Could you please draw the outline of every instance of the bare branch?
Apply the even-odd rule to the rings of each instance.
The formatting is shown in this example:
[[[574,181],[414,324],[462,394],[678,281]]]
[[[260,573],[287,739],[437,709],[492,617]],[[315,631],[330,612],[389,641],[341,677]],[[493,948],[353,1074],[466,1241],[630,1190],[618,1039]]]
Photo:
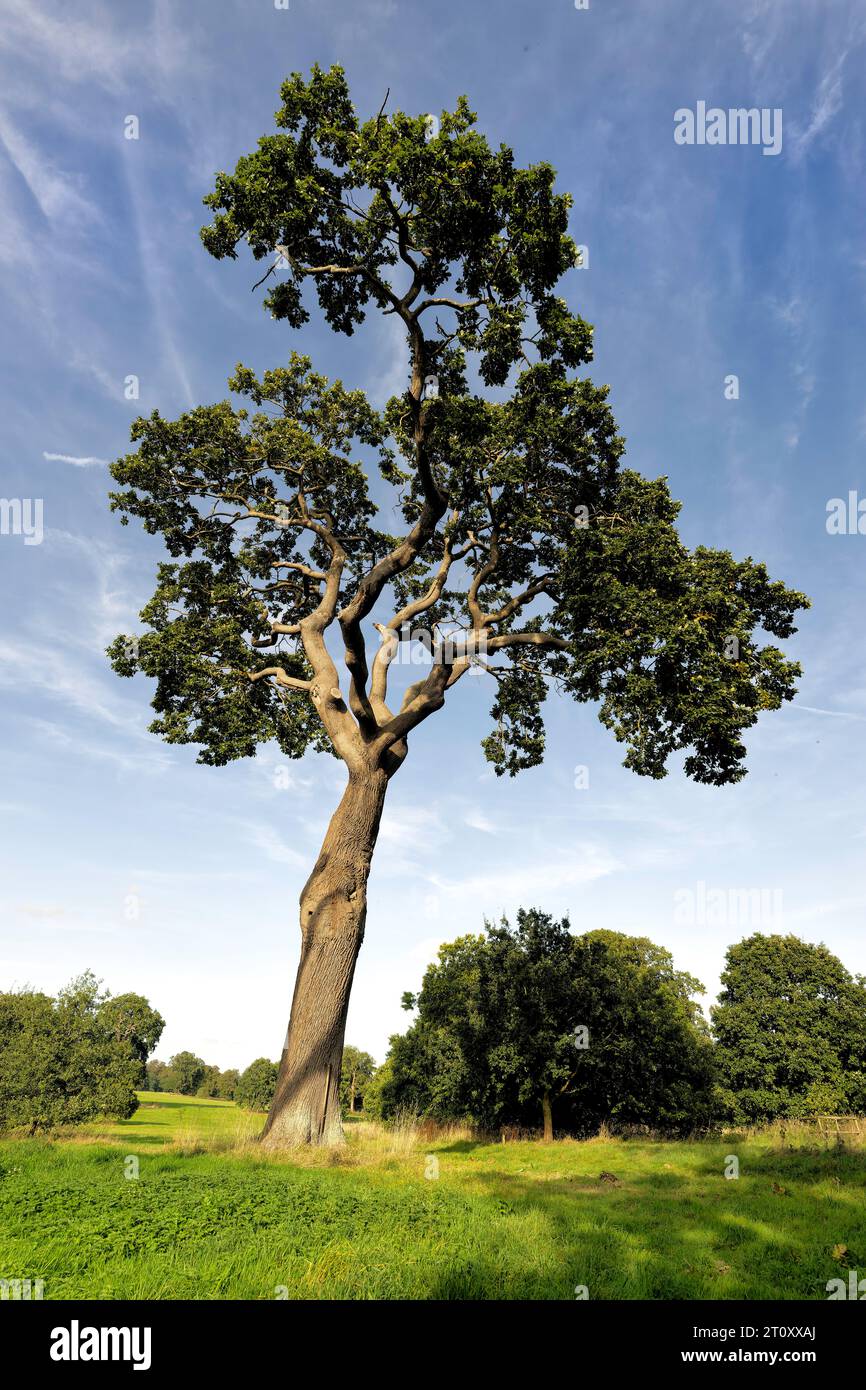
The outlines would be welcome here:
[[[566,640],[544,632],[523,632],[514,633],[510,632],[493,637],[487,640],[486,647],[487,651],[495,651],[517,645],[528,645],[555,650],[569,650],[569,644]]]
[[[247,673],[250,681],[255,682],[266,677],[273,677],[278,685],[307,693],[312,690],[312,682],[289,676],[281,666],[271,666],[252,673]]]
[[[505,620],[511,616],[533,598],[543,593],[549,593],[551,585],[555,582],[555,575],[544,575],[521,593],[508,600],[498,612],[484,616],[481,621],[480,626],[484,627]]]

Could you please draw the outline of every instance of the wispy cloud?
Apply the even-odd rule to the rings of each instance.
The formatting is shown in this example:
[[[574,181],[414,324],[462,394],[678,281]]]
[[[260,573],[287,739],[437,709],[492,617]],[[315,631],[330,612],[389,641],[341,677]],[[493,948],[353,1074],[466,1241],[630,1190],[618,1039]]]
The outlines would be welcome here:
[[[496,871],[463,877],[459,880],[449,880],[432,873],[429,878],[441,894],[480,899],[494,910],[502,903],[511,902],[528,905],[542,896],[583,885],[614,873],[621,866],[616,857],[601,845],[584,844],[571,847],[559,856],[548,858],[544,863],[533,860],[521,865],[498,866]]]
[[[290,866],[294,868],[309,867],[309,855],[301,853],[286,843],[269,824],[250,821],[244,821],[240,827],[248,843],[273,862]]]
[[[798,702],[791,702],[791,708],[809,713],[837,718],[861,721],[866,721],[866,715],[857,713],[809,706]]]
[[[54,747],[77,758],[107,762],[123,773],[137,776],[163,774],[174,765],[174,760],[167,747],[152,736],[140,751],[129,747],[127,741],[117,742],[102,741],[71,734],[62,726],[50,720],[31,717],[27,721],[42,745],[49,743]]]
[[[56,461],[79,467],[102,466],[107,465],[107,460],[94,456],[76,456],[60,453],[56,453],[43,451],[43,458],[49,461]]]
[[[98,209],[82,193],[82,178],[58,169],[46,152],[32,144],[5,114],[0,111],[0,144],[26,186],[45,219],[51,222],[91,222],[99,219]]]
[[[32,65],[53,72],[54,78],[77,84],[96,84],[108,93],[122,90],[131,74],[146,74],[150,80],[162,82],[183,73],[185,64],[195,59],[195,48],[189,32],[173,24],[166,0],[155,0],[149,23],[136,12],[132,24],[124,25],[122,13],[118,20],[118,8],[92,3],[84,15],[64,12],[55,17],[43,6],[35,6],[28,0],[4,0],[3,28],[0,32],[0,48],[9,51],[17,68]]]
[[[26,692],[39,694],[67,705],[76,711],[130,735],[145,737],[142,718],[134,709],[113,698],[105,686],[95,679],[70,652],[65,652],[56,645],[46,648],[46,644],[24,638],[0,640],[0,687],[13,691],[19,696]]]
[[[801,130],[795,128],[791,136],[792,158],[796,161],[804,157],[811,146],[841,110],[843,105],[843,90],[841,73],[849,52],[847,48],[821,79],[808,122]]]

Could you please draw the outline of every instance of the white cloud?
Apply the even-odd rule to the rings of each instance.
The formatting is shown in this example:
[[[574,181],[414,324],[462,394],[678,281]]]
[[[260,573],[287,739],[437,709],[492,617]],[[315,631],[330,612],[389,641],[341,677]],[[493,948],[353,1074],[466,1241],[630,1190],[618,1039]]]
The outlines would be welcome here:
[[[108,460],[93,456],[75,456],[59,453],[55,453],[43,451],[43,458],[49,461],[57,461],[69,464],[77,467],[102,466],[107,465]]]

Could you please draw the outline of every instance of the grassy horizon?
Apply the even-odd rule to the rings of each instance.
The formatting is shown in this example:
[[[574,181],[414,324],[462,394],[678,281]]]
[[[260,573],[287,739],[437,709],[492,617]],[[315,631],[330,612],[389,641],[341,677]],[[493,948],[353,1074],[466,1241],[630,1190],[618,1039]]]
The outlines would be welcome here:
[[[60,1137],[0,1141],[0,1278],[44,1279],[44,1298],[251,1299],[574,1299],[576,1286],[587,1286],[589,1299],[826,1299],[826,1282],[866,1262],[866,1148],[828,1144],[807,1126],[707,1141],[616,1140],[495,1143],[454,1127],[431,1139],[410,1124],[389,1129],[349,1116],[343,1150],[263,1153],[254,1142],[264,1119],[228,1102],[142,1092],[142,1106],[130,1120],[86,1125]],[[725,1179],[726,1159],[739,1158],[740,1178]]]

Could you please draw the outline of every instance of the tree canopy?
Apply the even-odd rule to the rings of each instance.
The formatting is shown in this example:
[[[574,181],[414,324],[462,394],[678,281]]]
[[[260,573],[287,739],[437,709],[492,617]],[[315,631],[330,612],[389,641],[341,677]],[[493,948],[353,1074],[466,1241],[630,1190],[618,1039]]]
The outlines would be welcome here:
[[[825,945],[805,942],[795,936],[755,934],[728,949],[719,1002],[712,1012],[721,1099],[726,1117],[739,1123],[758,1123],[778,1118],[861,1112],[866,1108],[866,979],[854,977]]]
[[[81,1123],[102,1116],[129,1118],[137,1108],[136,1088],[143,1084],[147,1052],[157,1044],[164,1025],[161,1017],[140,995],[109,996],[92,973],[87,971],[60,991],[56,999],[30,989],[0,994],[0,1129],[27,1127],[31,1133],[61,1125]]]
[[[372,1055],[350,1044],[344,1047],[341,1076],[340,1095],[341,1104],[350,1112],[363,1107],[365,1093],[376,1071],[376,1063]]]
[[[240,1076],[234,1088],[234,1097],[237,1104],[246,1109],[257,1111],[267,1111],[273,1099],[277,1076],[278,1065],[263,1057],[252,1062]]]
[[[184,1050],[171,1057],[166,1070],[161,1079],[162,1089],[190,1096],[195,1095],[203,1081],[207,1070],[207,1065],[204,1060],[188,1050]]]
[[[149,630],[138,639],[119,638],[109,650],[120,675],[142,671],[156,680],[154,730],[171,742],[196,742],[203,762],[225,763],[274,738],[290,758],[311,746],[332,749],[352,765],[362,748],[399,764],[409,731],[436,709],[473,660],[494,672],[493,728],[483,748],[499,774],[538,764],[544,754],[543,702],[550,682],[576,699],[600,701],[600,718],[627,747],[625,763],[641,774],[660,777],[670,753],[689,749],[684,770],[699,781],[723,783],[743,776],[743,730],[792,695],[798,668],[759,635],[789,636],[804,596],[770,580],[764,564],[703,547],[689,551],[674,529],[678,509],[663,479],[648,481],[620,466],[623,445],[607,403],[607,390],[571,373],[592,359],[592,328],[552,291],[574,261],[569,195],[556,192],[550,164],[519,168],[509,148],[491,149],[465,99],[437,121],[398,112],[358,121],[341,68],[314,69],[308,82],[297,73],[283,84],[276,132],[215,181],[203,243],[214,257],[267,259],[265,308],[297,330],[309,317],[307,285],[334,331],[353,334],[373,308],[402,322],[407,338],[407,389],[376,411],[361,392],[327,381],[302,354],[260,377],[239,364],[229,385],[242,402],[199,406],[171,422],[156,412],[131,428],[137,450],[114,464],[113,508],[162,536],[174,562],[159,565],[156,591],[141,615]],[[441,639],[430,674],[409,688],[397,713],[387,707],[388,672],[408,624],[422,616]],[[407,528],[397,537],[379,524],[369,482],[371,467],[394,489]],[[338,619],[350,678],[347,708],[323,633]],[[389,608],[371,674],[361,625],[381,599]],[[509,384],[507,400],[478,390]]]
[[[163,1018],[154,1010],[143,996],[133,993],[106,997],[100,1009],[100,1018],[110,1030],[117,1045],[128,1044],[134,1055],[138,1057],[141,1067],[138,1084],[143,1085],[145,1081],[147,1060],[157,1046],[165,1025]]]
[[[712,1114],[713,1066],[709,1032],[693,996],[704,991],[698,980],[674,968],[670,953],[646,939],[601,930],[574,937],[567,922],[536,910],[520,911],[513,927],[506,919],[486,926],[485,936],[467,936],[441,947],[438,961],[427,969],[419,996],[404,995],[404,1006],[418,1009],[418,1017],[405,1036],[392,1038],[388,1074],[382,1086],[384,1112],[404,1106],[438,1117],[469,1116],[484,1126],[519,1125],[538,1127],[544,1116],[549,1138],[554,1125],[570,1133],[591,1134],[604,1122],[620,1125],[644,1124],[677,1133],[709,1122]]]

